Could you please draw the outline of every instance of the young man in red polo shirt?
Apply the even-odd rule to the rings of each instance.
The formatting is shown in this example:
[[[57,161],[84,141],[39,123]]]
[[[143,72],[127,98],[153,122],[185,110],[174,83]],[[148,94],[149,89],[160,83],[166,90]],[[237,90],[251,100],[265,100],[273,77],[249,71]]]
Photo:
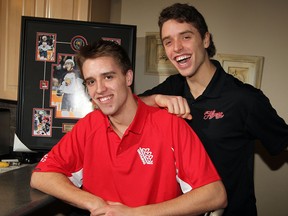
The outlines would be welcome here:
[[[89,95],[99,108],[78,121],[71,131],[64,136],[58,144],[54,146],[50,152],[42,158],[32,175],[31,186],[67,202],[81,209],[88,210],[89,214],[94,215],[136,216],[143,215],[177,215],[200,214],[226,206],[226,192],[219,176],[197,136],[184,120],[162,109],[145,105],[137,96],[133,95],[130,87],[133,79],[133,73],[131,63],[127,54],[121,46],[113,42],[100,40],[93,45],[87,45],[81,49],[77,61],[82,73]]]

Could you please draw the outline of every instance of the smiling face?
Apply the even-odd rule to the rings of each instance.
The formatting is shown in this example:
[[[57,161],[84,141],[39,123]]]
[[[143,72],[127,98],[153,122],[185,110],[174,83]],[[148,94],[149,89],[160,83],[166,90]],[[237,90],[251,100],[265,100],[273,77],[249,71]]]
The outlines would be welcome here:
[[[166,54],[169,59],[178,70],[181,75],[185,77],[191,77],[195,75],[201,66],[205,61],[209,61],[208,55],[206,49],[209,45],[210,36],[207,32],[203,40],[198,30],[192,25],[190,23],[184,22],[181,23],[173,19],[170,19],[163,24],[161,33],[163,45],[165,49]]]
[[[105,115],[113,116],[119,114],[123,111],[125,112],[125,107],[128,106],[128,97],[132,96],[130,86],[132,84],[133,76],[133,72],[129,69],[125,75],[121,68],[112,57],[105,56],[92,59],[88,59],[84,61],[83,68],[83,74],[86,86],[89,94],[92,99]]]

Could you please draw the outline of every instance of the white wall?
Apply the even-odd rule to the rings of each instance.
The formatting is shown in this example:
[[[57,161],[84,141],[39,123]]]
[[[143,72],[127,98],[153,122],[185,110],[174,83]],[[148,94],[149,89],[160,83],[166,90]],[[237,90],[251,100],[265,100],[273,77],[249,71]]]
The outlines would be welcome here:
[[[121,15],[121,23],[137,25],[137,41],[135,89],[137,94],[158,84],[163,81],[166,77],[153,76],[144,74],[145,68],[145,36],[146,32],[154,32],[158,31],[157,21],[159,13],[163,8],[175,2],[190,3],[197,7],[206,19],[210,31],[213,35],[218,53],[249,55],[265,56],[261,88],[269,98],[272,104],[278,112],[285,120],[288,124],[288,98],[286,94],[288,93],[288,73],[286,64],[288,61],[288,0],[282,0],[273,1],[267,0],[243,0],[239,1],[223,0],[192,0],[188,1],[158,0],[122,0]],[[255,182],[259,216],[288,216],[288,175],[287,152],[277,157],[272,157],[266,154],[266,152],[260,148],[257,152],[255,159]],[[120,0],[113,0],[118,3]]]

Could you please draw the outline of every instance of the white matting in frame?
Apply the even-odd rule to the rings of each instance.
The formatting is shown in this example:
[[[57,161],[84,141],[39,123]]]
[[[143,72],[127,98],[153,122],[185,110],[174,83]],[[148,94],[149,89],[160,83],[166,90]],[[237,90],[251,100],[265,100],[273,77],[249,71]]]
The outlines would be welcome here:
[[[145,74],[156,75],[167,75],[176,74],[177,72],[176,68],[175,68],[166,55],[165,52],[164,48],[161,41],[159,33],[154,32],[152,33],[147,33],[145,43],[146,41],[146,67]]]
[[[263,68],[264,61],[264,57],[260,56],[239,55],[227,54],[217,54],[217,59],[220,63],[226,72],[233,75],[235,77],[242,81],[242,82],[250,84],[257,88],[261,88],[261,83]]]

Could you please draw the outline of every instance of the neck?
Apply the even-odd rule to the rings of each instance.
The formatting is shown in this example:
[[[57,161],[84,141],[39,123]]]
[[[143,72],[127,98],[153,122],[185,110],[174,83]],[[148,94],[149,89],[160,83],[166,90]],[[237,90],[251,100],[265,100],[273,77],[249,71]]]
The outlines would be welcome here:
[[[121,138],[122,138],[124,134],[128,127],[127,125],[117,124],[113,123],[110,119],[110,123],[115,133]]]
[[[210,82],[216,71],[216,68],[210,60],[202,64],[195,76],[191,77],[187,77],[186,79],[190,89],[191,94],[192,94],[195,99],[202,95],[206,88]]]
[[[125,132],[132,122],[136,114],[138,105],[137,106],[137,102],[133,95],[131,94],[132,97],[128,97],[126,102],[124,106],[120,109],[122,110],[121,113],[109,116],[108,117],[111,124],[114,130],[120,138],[122,138]]]

